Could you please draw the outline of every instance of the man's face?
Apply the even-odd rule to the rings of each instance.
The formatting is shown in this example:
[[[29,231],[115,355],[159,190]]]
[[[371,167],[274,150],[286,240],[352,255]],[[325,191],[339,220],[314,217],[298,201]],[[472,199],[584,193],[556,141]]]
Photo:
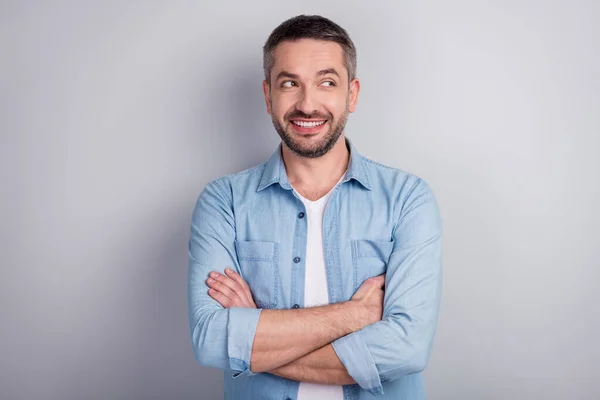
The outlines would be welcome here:
[[[287,147],[298,155],[309,158],[319,157],[327,153],[335,144],[343,132],[349,112],[355,112],[359,88],[358,79],[348,82],[348,73],[345,67],[342,47],[334,42],[303,39],[293,42],[285,41],[276,46],[274,66],[271,71],[271,81],[262,83],[268,110],[276,130]]]

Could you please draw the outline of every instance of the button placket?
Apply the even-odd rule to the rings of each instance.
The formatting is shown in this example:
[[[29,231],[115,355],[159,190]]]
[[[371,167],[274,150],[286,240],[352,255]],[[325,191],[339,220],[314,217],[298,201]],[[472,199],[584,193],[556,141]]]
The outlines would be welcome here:
[[[291,254],[292,262],[291,274],[292,276],[292,286],[290,298],[290,304],[292,309],[296,309],[301,308],[304,290],[303,286],[297,284],[304,281],[303,272],[303,262],[301,255],[305,253],[306,247],[307,229],[308,215],[302,201],[297,197],[296,193],[293,193],[295,197],[295,226],[294,243]]]

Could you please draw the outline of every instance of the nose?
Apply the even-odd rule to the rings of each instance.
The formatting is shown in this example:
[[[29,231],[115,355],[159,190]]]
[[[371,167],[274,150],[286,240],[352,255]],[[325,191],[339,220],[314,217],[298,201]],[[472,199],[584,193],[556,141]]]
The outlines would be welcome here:
[[[317,111],[318,107],[316,106],[317,104],[315,94],[309,87],[305,87],[299,94],[299,98],[297,104],[297,109],[309,115]]]

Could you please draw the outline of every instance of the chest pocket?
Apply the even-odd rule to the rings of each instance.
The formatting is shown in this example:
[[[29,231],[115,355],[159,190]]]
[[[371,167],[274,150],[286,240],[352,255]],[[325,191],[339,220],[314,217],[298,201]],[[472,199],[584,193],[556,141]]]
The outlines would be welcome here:
[[[274,242],[246,241],[236,241],[235,246],[242,277],[249,285],[254,301],[258,308],[275,308],[277,304],[278,270],[277,272],[278,260],[278,244]]]
[[[394,246],[394,241],[352,240],[351,245],[353,265],[354,275],[354,292],[366,279],[383,274],[387,271],[387,265]]]

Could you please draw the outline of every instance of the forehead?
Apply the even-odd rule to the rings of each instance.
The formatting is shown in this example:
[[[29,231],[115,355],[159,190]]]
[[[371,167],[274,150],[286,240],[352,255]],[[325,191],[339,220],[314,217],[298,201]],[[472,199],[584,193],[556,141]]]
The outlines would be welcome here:
[[[312,75],[321,70],[329,68],[335,68],[341,74],[347,74],[344,63],[344,56],[342,47],[337,42],[308,39],[302,39],[294,41],[285,41],[279,44],[275,49],[275,58],[272,72],[274,76],[281,71],[291,72],[300,75]]]

